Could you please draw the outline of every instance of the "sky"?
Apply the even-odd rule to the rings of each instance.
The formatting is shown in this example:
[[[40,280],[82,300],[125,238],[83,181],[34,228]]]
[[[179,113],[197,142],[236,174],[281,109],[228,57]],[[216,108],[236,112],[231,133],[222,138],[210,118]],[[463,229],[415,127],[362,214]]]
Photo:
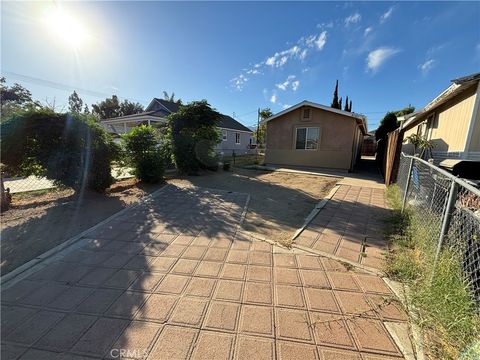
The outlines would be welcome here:
[[[90,105],[114,94],[147,105],[153,97],[162,97],[163,91],[173,92],[185,102],[205,99],[220,112],[234,117],[247,126],[256,125],[257,109],[268,107],[275,113],[304,100],[330,105],[336,80],[339,80],[339,95],[353,100],[353,111],[367,116],[370,130],[375,129],[386,111],[401,109],[410,104],[420,109],[447,87],[452,79],[480,71],[480,2],[128,2],[9,2],[1,1],[1,74],[7,78],[7,83],[18,82],[29,89],[35,99],[55,105],[59,110],[66,110],[68,97],[74,89]]]

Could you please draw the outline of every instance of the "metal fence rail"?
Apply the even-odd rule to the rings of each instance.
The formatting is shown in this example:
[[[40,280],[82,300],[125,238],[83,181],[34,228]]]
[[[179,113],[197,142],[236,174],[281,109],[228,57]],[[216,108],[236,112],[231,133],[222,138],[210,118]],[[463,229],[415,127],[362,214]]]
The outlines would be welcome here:
[[[43,177],[29,176],[27,177],[4,177],[3,180],[5,189],[9,189],[10,194],[16,194],[36,191],[52,189],[58,187],[53,181]],[[121,168],[117,166],[112,166],[112,176],[117,180],[121,180],[133,177],[133,169],[127,168]]]
[[[447,248],[461,259],[463,271],[466,279],[479,306],[480,306],[480,190],[447,172],[419,158],[402,154],[400,160],[397,182],[403,201],[403,208],[407,207],[413,211],[418,226],[417,236],[424,236],[432,241],[432,250],[435,254],[435,263],[441,250]]]

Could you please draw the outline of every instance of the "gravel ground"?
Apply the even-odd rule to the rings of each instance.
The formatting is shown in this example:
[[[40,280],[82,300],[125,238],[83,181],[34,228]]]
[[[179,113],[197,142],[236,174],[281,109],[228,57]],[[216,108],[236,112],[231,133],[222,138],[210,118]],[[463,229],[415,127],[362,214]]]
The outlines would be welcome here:
[[[193,186],[206,187],[248,193],[251,197],[246,217],[243,226],[245,230],[288,245],[293,234],[302,224],[315,205],[326,195],[339,179],[337,178],[279,172],[270,172],[242,169],[235,169],[231,172],[206,173],[201,176],[194,176],[171,179],[167,182],[182,186]]]

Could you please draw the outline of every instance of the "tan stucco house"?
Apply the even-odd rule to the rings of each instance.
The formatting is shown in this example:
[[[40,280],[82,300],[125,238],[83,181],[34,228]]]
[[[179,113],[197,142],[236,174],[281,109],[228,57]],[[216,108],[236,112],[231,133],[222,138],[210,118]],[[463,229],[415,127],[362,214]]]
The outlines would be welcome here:
[[[360,157],[363,137],[367,131],[367,120],[365,116],[354,113],[331,108],[327,106],[307,101],[304,101],[272,116],[264,121],[266,125],[266,141],[265,164],[310,167],[329,168],[347,170],[351,171]]]
[[[444,91],[417,113],[405,120],[401,125],[404,139],[413,134],[421,135],[431,141],[435,146],[432,150],[432,156],[436,164],[446,159],[476,160],[480,162],[480,73],[475,74],[452,80],[452,84]],[[413,154],[413,144],[405,143],[402,148],[403,152]]]

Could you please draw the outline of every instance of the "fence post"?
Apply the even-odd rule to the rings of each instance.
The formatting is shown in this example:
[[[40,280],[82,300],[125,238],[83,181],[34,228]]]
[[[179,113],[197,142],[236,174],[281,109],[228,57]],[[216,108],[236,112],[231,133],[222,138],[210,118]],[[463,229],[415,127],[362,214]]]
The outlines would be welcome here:
[[[401,211],[403,214],[406,203],[409,185],[410,184],[411,174],[413,166],[414,159],[412,156],[410,159],[410,163],[408,172],[407,177],[405,188],[402,203],[402,207]]]
[[[433,280],[433,275],[439,255],[444,241],[445,236],[447,235],[450,224],[451,216],[454,210],[456,197],[458,192],[458,185],[454,178],[452,179],[447,204],[444,211],[442,223],[441,230],[437,247],[435,255],[433,271],[432,272],[432,278]]]

